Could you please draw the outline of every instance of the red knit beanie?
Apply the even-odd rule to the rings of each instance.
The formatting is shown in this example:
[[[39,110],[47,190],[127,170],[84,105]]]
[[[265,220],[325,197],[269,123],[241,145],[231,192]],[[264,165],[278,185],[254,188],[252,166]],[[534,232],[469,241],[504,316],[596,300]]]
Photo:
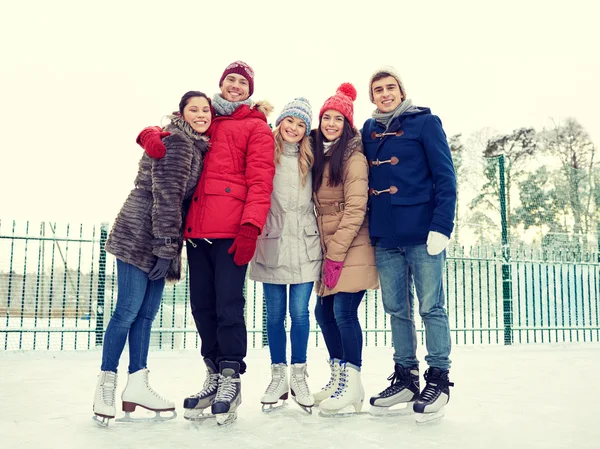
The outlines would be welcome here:
[[[242,76],[248,80],[249,88],[249,96],[253,95],[254,79],[254,71],[249,65],[242,61],[235,61],[227,66],[222,75],[219,82],[219,87],[221,87],[223,81],[228,74],[234,73]]]
[[[354,86],[350,83],[343,83],[338,88],[335,95],[326,100],[319,113],[319,118],[320,120],[324,112],[330,109],[338,111],[348,120],[349,124],[353,127],[353,102],[357,96],[357,92]]]

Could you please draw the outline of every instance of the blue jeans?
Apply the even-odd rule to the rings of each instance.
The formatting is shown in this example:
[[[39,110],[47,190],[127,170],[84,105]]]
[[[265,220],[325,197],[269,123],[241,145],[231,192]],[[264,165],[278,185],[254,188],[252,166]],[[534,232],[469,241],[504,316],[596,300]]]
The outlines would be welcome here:
[[[267,333],[272,364],[287,363],[286,352],[287,341],[284,322],[287,309],[287,285],[263,283],[263,289],[266,303],[267,319]],[[290,339],[291,343],[291,364],[306,362],[309,333],[310,327],[308,306],[314,282],[289,285],[289,308],[291,319]]]
[[[159,309],[165,284],[165,278],[154,281],[148,280],[148,274],[137,267],[117,259],[117,278],[118,292],[116,306],[106,331],[104,339],[101,370],[116,372],[127,338],[129,342],[129,374],[147,367],[147,361],[152,323]]]
[[[429,366],[447,370],[450,366],[451,339],[448,318],[445,308],[445,300],[443,282],[443,273],[446,255],[445,251],[433,257],[427,253],[426,244],[413,246],[386,249],[376,245],[376,263],[380,278],[383,305],[391,320],[392,339],[395,351],[394,362],[404,367],[417,367],[419,362],[416,357],[417,341],[414,319],[414,289],[419,302],[419,314],[424,321],[427,353],[425,359]]]
[[[362,364],[362,346],[363,340],[362,331],[358,317],[358,308],[366,290],[353,293],[341,292],[323,297],[317,297],[317,304],[315,308],[315,317],[321,329],[330,357],[339,359],[360,368]]]

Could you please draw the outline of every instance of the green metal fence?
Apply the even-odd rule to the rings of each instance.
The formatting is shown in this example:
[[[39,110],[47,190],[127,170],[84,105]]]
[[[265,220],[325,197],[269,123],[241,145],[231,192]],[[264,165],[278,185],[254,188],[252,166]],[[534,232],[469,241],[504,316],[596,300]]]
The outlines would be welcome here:
[[[450,247],[444,276],[447,289],[447,306],[453,340],[457,344],[504,344],[600,341],[599,308],[600,263],[596,252],[551,251],[492,248],[475,248],[468,251]],[[102,344],[104,332],[114,308],[117,293],[115,258],[103,251],[109,225],[62,224],[39,222],[0,221],[0,348],[5,350],[42,349],[89,349]],[[153,326],[151,347],[165,349],[198,348],[199,341],[188,304],[188,285],[186,272],[181,282],[166,287],[161,308]],[[369,291],[359,310],[366,346],[391,346],[390,321],[383,310],[379,291]],[[261,347],[267,344],[262,284],[246,281],[246,318],[250,347]],[[319,346],[324,344],[314,319],[311,319],[311,344]],[[415,318],[421,340],[424,336],[422,323],[417,314]]]

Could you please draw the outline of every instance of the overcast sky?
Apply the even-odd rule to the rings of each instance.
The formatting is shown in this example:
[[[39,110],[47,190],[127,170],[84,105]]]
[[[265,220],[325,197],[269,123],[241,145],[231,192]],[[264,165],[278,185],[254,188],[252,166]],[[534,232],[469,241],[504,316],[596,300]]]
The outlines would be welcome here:
[[[379,66],[391,64],[401,73],[409,97],[418,105],[430,107],[442,120],[448,135],[459,133],[466,135],[486,127],[505,133],[523,126],[546,127],[551,120],[574,116],[589,132],[597,146],[600,142],[600,120],[597,110],[600,99],[600,8],[597,1],[510,0],[394,1],[196,1],[107,0],[95,3],[78,0],[5,1],[0,18],[0,122],[2,126],[2,161],[0,165],[0,218],[85,222],[112,221],[132,187],[141,151],[134,139],[143,126],[161,124],[161,117],[176,109],[181,95],[189,90],[201,90],[211,95],[218,91],[218,78],[227,64],[239,58],[252,66],[256,72],[254,100],[268,99],[276,108],[269,121],[274,122],[283,105],[295,96],[306,96],[312,103],[315,117],[326,98],[333,94],[340,82],[353,82],[359,94],[355,106],[355,122],[359,128],[375,107],[368,100],[368,77]]]

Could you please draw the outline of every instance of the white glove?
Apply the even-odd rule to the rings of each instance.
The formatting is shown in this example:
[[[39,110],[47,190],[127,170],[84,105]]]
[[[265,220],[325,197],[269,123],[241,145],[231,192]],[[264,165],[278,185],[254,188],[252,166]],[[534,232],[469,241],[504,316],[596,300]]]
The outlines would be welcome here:
[[[426,242],[428,254],[434,256],[439,254],[448,246],[449,238],[443,234],[435,231],[430,231],[428,235],[427,242]]]

